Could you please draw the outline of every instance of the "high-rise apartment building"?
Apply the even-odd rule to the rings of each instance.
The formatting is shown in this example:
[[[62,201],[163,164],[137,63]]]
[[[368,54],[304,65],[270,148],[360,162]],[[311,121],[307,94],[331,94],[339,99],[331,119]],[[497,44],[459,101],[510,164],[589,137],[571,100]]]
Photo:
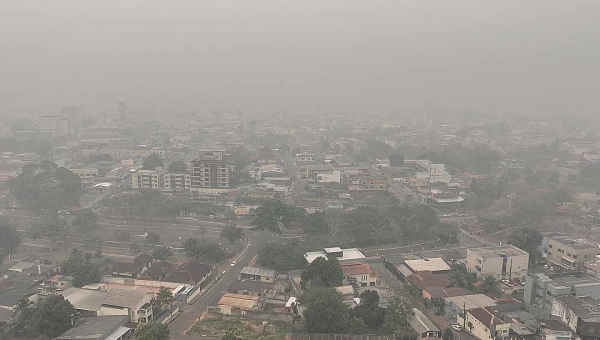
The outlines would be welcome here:
[[[231,187],[231,162],[228,160],[224,150],[216,149],[204,149],[199,151],[197,159],[192,161],[191,185],[192,191],[204,191],[204,189],[211,189],[216,192],[221,190],[225,191]]]

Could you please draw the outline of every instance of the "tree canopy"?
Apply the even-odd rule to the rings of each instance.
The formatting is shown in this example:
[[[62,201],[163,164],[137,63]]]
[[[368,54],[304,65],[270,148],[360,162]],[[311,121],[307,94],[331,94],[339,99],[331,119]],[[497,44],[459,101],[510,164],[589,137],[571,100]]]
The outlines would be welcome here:
[[[136,329],[134,337],[135,340],[168,340],[170,336],[170,333],[167,325],[160,323],[148,323],[143,325]]]
[[[154,153],[153,153],[144,159],[143,164],[143,169],[148,170],[154,170],[159,167],[163,167],[164,166],[164,162],[163,161],[158,154]]]
[[[336,287],[342,285],[343,277],[343,272],[338,260],[334,257],[327,259],[323,257],[318,257],[310,263],[302,273],[301,278],[303,287],[306,287],[308,284],[329,287]]]
[[[174,161],[170,163],[169,164],[168,171],[171,173],[185,173],[187,169],[187,164],[183,161]]]
[[[284,228],[290,228],[299,224],[306,215],[306,211],[302,208],[290,205],[287,205],[280,201],[276,200],[268,200],[259,207],[255,212],[255,216],[251,223],[252,226],[257,230],[266,230],[277,234],[281,234]]]
[[[18,231],[16,229],[4,222],[0,222],[0,258],[2,258],[6,255],[10,255],[13,254],[21,243],[21,238]]]
[[[77,287],[81,287],[88,284],[99,282],[101,278],[99,264],[92,262],[93,254],[89,252],[85,253],[76,248],[73,248],[66,261],[63,262],[62,269],[63,274],[67,275],[71,275],[74,277],[73,281],[73,285]]]
[[[404,156],[400,154],[396,153],[395,154],[391,154],[389,157],[390,166],[397,167],[399,167],[403,165],[404,163]]]
[[[258,263],[268,268],[283,272],[285,271],[302,269],[306,267],[306,262],[303,255],[308,249],[298,240],[291,239],[286,241],[275,241],[267,243],[259,250],[257,260]]]
[[[50,295],[37,304],[35,308],[27,308],[22,318],[23,323],[27,326],[28,332],[35,334],[41,334],[51,338],[56,337],[71,328],[72,324],[72,319],[74,319],[77,311],[62,295]]]
[[[535,229],[528,227],[524,227],[516,230],[509,236],[508,240],[508,244],[514,245],[516,247],[529,253],[530,255],[530,261],[535,261],[540,253],[538,248],[542,243],[543,237],[539,231]]]
[[[187,257],[195,259],[199,261],[218,262],[224,260],[226,256],[226,254],[216,243],[202,240],[195,238],[186,238],[183,243],[183,247],[185,250]]]
[[[340,293],[333,288],[317,286],[311,286],[309,290],[304,293],[301,297],[301,302],[305,309],[304,314],[306,322],[307,331],[311,333],[346,333],[350,315],[348,307],[345,303]]]

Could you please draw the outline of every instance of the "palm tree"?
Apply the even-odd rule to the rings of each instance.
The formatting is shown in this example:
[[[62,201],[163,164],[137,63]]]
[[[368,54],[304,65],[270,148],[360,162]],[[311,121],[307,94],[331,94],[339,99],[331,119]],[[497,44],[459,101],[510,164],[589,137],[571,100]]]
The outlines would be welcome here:
[[[163,287],[162,286],[157,294],[157,295],[155,300],[157,305],[162,307],[163,306],[170,305],[171,303],[174,299],[172,293],[168,288]]]
[[[465,277],[465,273],[462,271],[456,269],[451,272],[450,279],[450,286],[458,288],[462,288],[466,287],[467,283],[467,281]]]
[[[482,280],[483,284],[482,288],[484,293],[492,293],[497,291],[498,289],[498,283],[495,277],[494,277],[490,275],[486,275]]]
[[[232,224],[222,229],[220,237],[220,239],[226,238],[232,245],[233,246],[236,240],[243,240],[245,236],[245,234],[242,228],[238,227],[234,224]]]

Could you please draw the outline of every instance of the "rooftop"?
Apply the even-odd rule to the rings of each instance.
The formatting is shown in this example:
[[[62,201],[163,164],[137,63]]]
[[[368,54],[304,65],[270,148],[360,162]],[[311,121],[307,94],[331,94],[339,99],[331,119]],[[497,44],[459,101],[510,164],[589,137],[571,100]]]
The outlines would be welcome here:
[[[257,292],[266,293],[272,293],[275,289],[275,285],[272,283],[258,281],[252,280],[237,280],[228,286],[230,290],[241,291]]]
[[[373,272],[372,268],[368,264],[364,264],[359,262],[352,262],[350,263],[345,263],[341,264],[344,276],[355,275],[372,274]]]
[[[362,254],[358,248],[340,249],[343,253],[343,257],[336,257],[340,261],[361,260],[366,258],[364,254]],[[320,257],[327,258],[325,251],[317,251],[313,252],[308,252],[304,254],[304,258],[308,263],[312,263],[315,259]]]
[[[425,258],[427,259],[409,260],[405,261],[406,266],[414,272],[425,271],[437,272],[442,271],[447,271],[451,270],[450,266],[441,258]]]
[[[407,320],[416,333],[420,334],[428,332],[438,332],[440,331],[431,320],[424,315],[419,309],[413,308],[414,315],[409,316]]]
[[[478,248],[473,248],[466,250],[469,252],[473,252],[483,258],[492,258],[512,256],[520,256],[529,255],[528,253],[512,245],[497,245],[499,246],[494,246]]]
[[[258,304],[259,296],[244,295],[238,294],[227,293],[219,300],[218,305],[222,305],[226,306],[237,307],[244,310],[253,309]]]
[[[600,249],[597,243],[586,239],[577,239],[566,237],[555,237],[550,239],[550,241],[554,241],[569,248],[574,249]]]
[[[145,292],[128,290],[120,289],[112,289],[107,295],[102,304],[106,305],[131,308],[135,308],[139,306],[147,293]]]
[[[81,319],[81,323],[68,330],[64,333],[53,339],[64,340],[97,340],[108,339],[113,333],[121,333],[121,336],[130,329],[122,326],[128,321],[129,317],[121,315],[119,316],[100,316],[86,317]]]
[[[505,324],[501,319],[495,312],[490,309],[486,308],[476,308],[468,311],[468,313],[478,320],[484,325],[489,328],[491,328],[491,326]]]
[[[102,304],[106,297],[108,293],[96,290],[77,288],[73,287],[68,289],[61,293],[65,300],[67,300],[72,304],[75,309],[81,310],[92,311],[96,311],[100,310]]]
[[[451,302],[458,306],[463,307],[468,310],[477,308],[482,307],[488,307],[497,305],[495,300],[483,294],[475,294],[471,295],[465,295],[461,296],[449,297],[444,300]]]
[[[243,267],[240,273],[243,274],[248,275],[263,276],[274,277],[276,276],[276,272],[275,270],[252,267],[246,266],[248,267]]]
[[[600,322],[600,307],[598,303],[595,299],[588,297],[576,297],[568,295],[566,296],[556,297],[556,299],[563,303],[566,307],[570,309],[574,314],[582,319],[587,322]]]

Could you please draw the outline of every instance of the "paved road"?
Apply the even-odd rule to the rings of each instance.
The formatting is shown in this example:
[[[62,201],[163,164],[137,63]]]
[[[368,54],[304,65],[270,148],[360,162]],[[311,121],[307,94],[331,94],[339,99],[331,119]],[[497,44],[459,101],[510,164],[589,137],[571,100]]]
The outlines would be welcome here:
[[[242,268],[250,263],[251,260],[257,255],[261,242],[253,242],[248,248],[246,252],[238,259],[236,267],[230,267],[220,280],[214,285],[206,291],[204,295],[197,299],[195,303],[191,305],[177,318],[169,325],[172,339],[183,339],[187,337],[177,337],[185,334],[185,333],[193,324],[198,317],[211,305],[215,305],[226,290],[238,277]]]

